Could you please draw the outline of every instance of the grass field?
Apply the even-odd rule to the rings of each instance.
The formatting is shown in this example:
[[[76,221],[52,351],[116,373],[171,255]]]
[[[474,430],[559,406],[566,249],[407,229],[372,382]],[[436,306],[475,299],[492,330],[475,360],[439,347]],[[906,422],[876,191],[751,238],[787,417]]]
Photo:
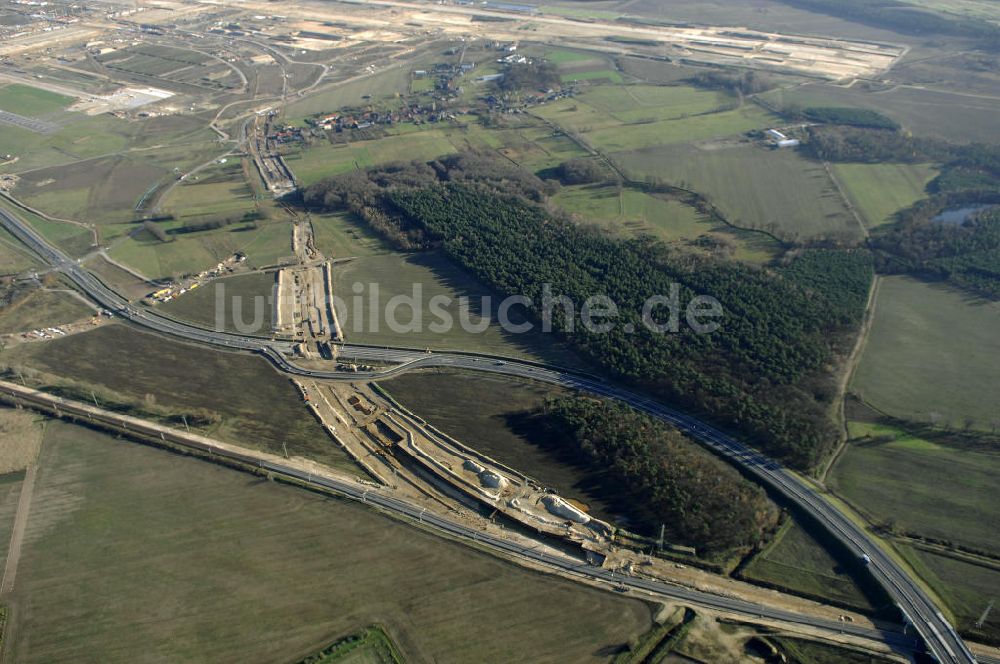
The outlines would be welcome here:
[[[729,221],[741,227],[768,231],[791,240],[805,240],[829,237],[857,241],[861,239],[861,230],[822,165],[805,160],[793,152],[770,150],[747,144],[742,145],[685,145],[652,147],[613,155],[634,178],[642,180],[648,176],[659,178],[670,184],[692,189],[709,198]]]
[[[56,326],[80,320],[93,314],[93,310],[71,295],[65,292],[49,290],[36,290],[6,307],[0,307],[0,333],[26,332],[41,327]]]
[[[366,95],[374,99],[382,99],[391,98],[398,93],[403,95],[407,92],[413,69],[428,68],[422,66],[423,60],[409,60],[406,66],[394,66],[352,82],[336,85],[328,89],[320,91],[288,104],[284,110],[284,117],[293,122],[318,113],[333,112],[347,106],[357,105],[370,100],[363,99]]]
[[[328,258],[342,258],[386,253],[390,250],[380,238],[372,233],[363,222],[353,220],[348,213],[313,213],[310,217],[313,230],[313,239],[316,249]]]
[[[543,334],[540,329],[521,334],[505,332],[498,323],[497,308],[502,300],[441,254],[435,252],[414,255],[391,254],[368,256],[335,266],[334,294],[344,300],[348,308],[341,322],[346,338],[352,342],[422,348],[467,350],[546,360],[563,365],[579,364],[574,355],[550,335]],[[412,297],[415,286],[420,289],[423,315],[419,322],[414,318],[409,306],[400,306],[395,313],[395,319],[400,325],[419,329],[393,331],[385,314],[391,298],[398,296]],[[451,316],[454,324],[444,331],[436,331],[441,320],[429,302],[436,296],[451,298],[442,309]],[[360,317],[353,309],[356,303],[355,283],[362,285]],[[488,313],[491,323],[481,332],[474,331],[479,323],[485,320]],[[377,284],[377,305],[375,312],[370,304]],[[510,311],[511,321],[516,321],[517,307]],[[377,319],[377,328],[370,323],[373,312]],[[458,300],[460,296],[469,298],[465,306]],[[491,296],[491,301],[483,301],[482,296]]]
[[[286,442],[289,455],[306,457],[354,472],[356,467],[325,433],[302,403],[295,388],[262,358],[219,352],[167,340],[157,336],[135,331],[123,325],[108,325],[92,331],[45,343],[8,349],[6,362],[17,362],[87,385],[131,396],[141,404],[148,403],[176,412],[203,412],[216,421],[205,428],[208,435],[248,447],[283,454],[282,442]]]
[[[655,145],[669,145],[739,135],[748,131],[765,127],[773,122],[772,117],[755,106],[745,106],[738,109],[668,120],[632,124],[598,130],[584,134],[584,139],[595,148],[606,153],[636,150]]]
[[[356,169],[361,169],[391,161],[428,160],[457,151],[441,130],[426,130],[385,137],[376,140],[360,141],[344,144],[321,144],[291,155],[285,161],[302,185],[307,186],[325,177]]]
[[[0,109],[12,113],[24,116],[37,118],[46,116],[61,110],[75,102],[75,98],[20,84],[0,85]]]
[[[254,193],[246,181],[240,159],[229,158],[227,162],[202,171],[173,189],[161,203],[162,212],[174,214],[178,219],[191,223],[210,220],[239,218],[246,214],[256,210]]]
[[[248,265],[255,267],[271,266],[292,255],[291,238],[291,224],[284,221],[259,221],[254,224],[239,223],[219,229],[173,235],[169,242],[161,242],[146,231],[139,231],[113,247],[109,253],[115,259],[130,266],[152,279],[175,278],[181,275],[200,272],[241,251],[247,255]],[[158,222],[168,233],[187,222],[179,221]]]
[[[217,316],[219,312],[218,301],[223,300],[221,329],[235,331],[233,306],[234,298],[239,298],[241,318],[249,324],[258,314],[263,326],[259,333],[266,334],[270,331],[273,312],[273,292],[276,276],[274,272],[257,272],[219,279],[187,293],[167,303],[158,306],[161,311],[174,317],[190,321],[196,324],[213,329],[219,329]]]
[[[1000,142],[1000,124],[995,121],[995,101],[989,96],[981,99],[971,95],[906,87],[898,87],[891,90],[879,90],[867,91],[857,84],[848,89],[841,86],[821,84],[809,84],[787,91],[780,89],[762,94],[764,98],[780,107],[791,104],[802,107],[817,106],[849,106],[874,109],[894,119],[918,136],[933,136],[956,142]]]
[[[24,472],[14,472],[0,475],[0,565],[5,565],[9,547],[10,536],[14,521]]]
[[[131,301],[136,301],[156,290],[155,286],[140,279],[133,274],[109,262],[102,255],[96,255],[83,263],[86,268],[101,278],[101,280],[111,288]]]
[[[885,277],[881,283],[872,329],[850,388],[864,400],[893,416],[927,423],[931,413],[937,413],[954,427],[963,427],[969,419],[973,428],[991,430],[998,417],[996,379],[1000,369],[1000,304],[977,302],[960,292],[937,284],[929,284],[905,277]]]
[[[14,274],[36,266],[40,264],[28,248],[4,229],[0,228],[0,274]]]
[[[813,598],[822,599],[826,598],[862,610],[872,610],[874,607],[847,570],[797,522],[789,520],[777,534],[768,546],[743,569],[742,576],[748,580],[761,582]]]
[[[618,127],[627,124],[648,124],[659,121],[677,120],[722,109],[733,102],[716,92],[681,86],[621,85],[601,85],[587,88],[572,98],[560,100],[535,109],[536,114],[554,122],[571,131],[583,133]]]
[[[608,81],[614,83],[621,83],[625,81],[622,76],[618,71],[607,69],[595,70],[564,74],[560,76],[562,83],[569,83],[583,81]]]
[[[992,609],[980,629],[975,625],[992,601],[1000,602],[1000,570],[966,562],[925,550],[905,546],[900,548],[902,554],[921,578],[934,588],[948,606],[956,620],[956,627],[965,634],[973,636],[985,636],[995,641],[1000,638],[1000,614]]]
[[[9,495],[10,485],[3,480],[14,480],[17,476],[35,463],[41,446],[43,431],[39,416],[33,412],[25,409],[5,407],[0,407],[0,513],[4,510],[5,500]],[[5,512],[0,517],[0,539],[4,540],[0,547],[0,552],[8,541],[9,532],[5,532],[6,523]]]
[[[570,65],[593,61],[602,57],[594,53],[563,49],[551,49],[544,52],[545,59],[556,65]]]
[[[215,133],[207,128],[205,119],[194,115],[175,115],[132,121],[125,121],[106,114],[91,117],[78,114],[69,116],[70,121],[53,134],[37,134],[14,127],[0,126],[0,145],[4,145],[4,151],[18,157],[17,162],[0,166],[0,170],[22,173],[26,171],[72,163],[118,153],[128,148],[132,149],[130,157],[138,158],[183,160],[200,154],[207,149],[215,151]],[[185,149],[178,157],[173,148],[181,145]],[[168,150],[161,146],[172,146]]]
[[[93,235],[89,230],[81,226],[65,222],[53,221],[48,220],[11,204],[4,199],[0,198],[0,208],[4,209],[30,224],[35,230],[50,242],[56,245],[72,256],[81,256],[91,250],[93,241]],[[9,234],[4,236],[10,238]]]
[[[218,146],[209,143],[196,146],[165,146],[159,149],[107,156],[40,169],[23,174],[14,193],[25,202],[50,215],[103,225],[130,221],[139,216],[135,209],[157,187],[176,180],[177,174],[209,159],[220,152]]]
[[[892,523],[896,530],[1000,554],[1000,524],[995,508],[995,490],[1000,473],[1000,454],[957,449],[935,444],[886,426],[852,422],[849,429],[852,440],[849,447],[832,470],[829,482],[831,487],[865,512],[876,523]]]
[[[925,186],[938,174],[936,168],[929,164],[834,164],[832,168],[836,177],[846,190],[849,197],[864,219],[867,228],[873,228],[893,221],[893,215],[926,196]]]
[[[674,200],[663,199],[632,189],[620,189],[616,186],[578,185],[564,187],[551,199],[555,204],[578,217],[582,223],[594,224],[624,237],[648,234],[669,243],[688,243],[704,236],[710,236],[733,244],[735,259],[753,262],[767,262],[775,258],[780,248],[769,238],[762,234],[737,231],[721,223],[713,221],[689,206]]]
[[[126,442],[68,424],[54,423],[47,430],[14,600],[18,607],[11,634],[15,662],[87,661],[295,662],[348,634],[375,623],[384,625],[406,661],[468,662],[597,662],[651,627],[651,608],[645,603],[530,572],[356,506],[265,481],[210,464]]]

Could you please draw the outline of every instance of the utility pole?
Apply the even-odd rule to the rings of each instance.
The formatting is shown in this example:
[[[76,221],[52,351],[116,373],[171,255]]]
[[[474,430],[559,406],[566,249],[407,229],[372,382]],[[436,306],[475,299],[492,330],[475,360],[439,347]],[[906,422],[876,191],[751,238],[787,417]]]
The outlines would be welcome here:
[[[287,449],[286,443],[283,439],[282,444],[285,458],[288,459],[289,457]]]
[[[664,546],[665,528],[665,524],[661,523],[661,527],[658,546],[660,551],[662,551]]]
[[[91,390],[92,399],[95,403],[95,407],[100,408],[100,406],[96,397],[94,390]]]
[[[190,431],[186,417],[186,415],[182,413],[181,415],[185,428],[185,430],[189,432]]]

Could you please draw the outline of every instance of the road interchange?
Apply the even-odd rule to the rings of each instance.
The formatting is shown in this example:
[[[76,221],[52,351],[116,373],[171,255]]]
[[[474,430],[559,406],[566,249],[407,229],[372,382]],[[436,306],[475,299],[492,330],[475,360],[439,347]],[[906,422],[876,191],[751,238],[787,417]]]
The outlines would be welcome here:
[[[937,661],[951,663],[975,663],[976,659],[958,634],[918,583],[909,577],[896,561],[856,523],[791,471],[715,428],[647,397],[610,384],[598,378],[526,362],[465,353],[430,353],[411,350],[344,344],[340,353],[362,360],[395,364],[387,370],[352,373],[309,369],[293,364],[284,356],[290,349],[290,343],[263,338],[209,330],[169,318],[147,309],[136,308],[75,261],[47,241],[25,222],[13,214],[0,209],[0,224],[100,305],[140,326],[158,333],[227,349],[262,354],[279,370],[287,374],[318,379],[351,380],[385,378],[398,373],[418,368],[441,367],[487,372],[535,380],[617,400],[670,424],[743,469],[797,508],[801,513],[821,526],[845,548],[860,558],[867,557],[866,569],[900,609],[904,621],[913,625],[929,652]]]

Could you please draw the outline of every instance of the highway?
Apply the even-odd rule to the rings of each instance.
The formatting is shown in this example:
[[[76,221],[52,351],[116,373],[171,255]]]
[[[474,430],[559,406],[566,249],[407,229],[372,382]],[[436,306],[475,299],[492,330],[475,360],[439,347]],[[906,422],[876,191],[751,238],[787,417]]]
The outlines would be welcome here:
[[[696,590],[670,583],[616,573],[567,555],[554,555],[536,546],[526,546],[515,540],[485,532],[385,494],[377,487],[368,486],[351,480],[320,476],[257,456],[248,451],[238,451],[199,435],[172,429],[163,425],[99,408],[91,404],[75,401],[0,380],[0,394],[16,403],[31,405],[47,411],[97,422],[154,440],[160,440],[297,480],[304,484],[322,488],[342,496],[412,520],[456,538],[475,543],[484,548],[588,580],[605,582],[615,589],[645,592],[657,597],[689,603],[728,613],[819,629],[834,635],[843,634],[886,644],[905,653],[919,644],[914,637],[898,632],[858,626],[851,623],[806,616],[756,603]]]
[[[427,353],[406,349],[377,348],[346,344],[340,354],[360,360],[398,364],[384,371],[350,373],[309,370],[292,364],[284,355],[290,344],[265,339],[208,330],[168,318],[150,310],[136,308],[69,257],[50,244],[27,224],[13,215],[0,209],[0,224],[37,253],[43,260],[61,271],[84,292],[105,308],[155,332],[228,349],[260,353],[284,373],[320,379],[351,380],[384,378],[400,372],[423,367],[447,367],[487,372],[536,380],[618,400],[671,424],[720,455],[739,465],[823,527],[850,551],[870,559],[867,568],[873,579],[880,584],[900,609],[904,621],[912,622],[931,655],[942,663],[975,663],[975,658],[961,638],[916,581],[910,578],[891,556],[858,525],[789,470],[717,429],[649,398],[609,384],[599,379],[531,363],[467,354],[445,353]]]

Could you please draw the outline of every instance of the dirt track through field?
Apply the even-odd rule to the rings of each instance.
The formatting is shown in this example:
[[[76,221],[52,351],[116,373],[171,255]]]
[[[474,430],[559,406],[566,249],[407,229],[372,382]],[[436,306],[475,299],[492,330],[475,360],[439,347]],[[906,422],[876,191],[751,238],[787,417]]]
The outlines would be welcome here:
[[[36,474],[36,466],[32,465],[27,468],[22,485],[3,576],[0,586],[0,597],[6,596],[12,591],[15,578],[32,498]]]

